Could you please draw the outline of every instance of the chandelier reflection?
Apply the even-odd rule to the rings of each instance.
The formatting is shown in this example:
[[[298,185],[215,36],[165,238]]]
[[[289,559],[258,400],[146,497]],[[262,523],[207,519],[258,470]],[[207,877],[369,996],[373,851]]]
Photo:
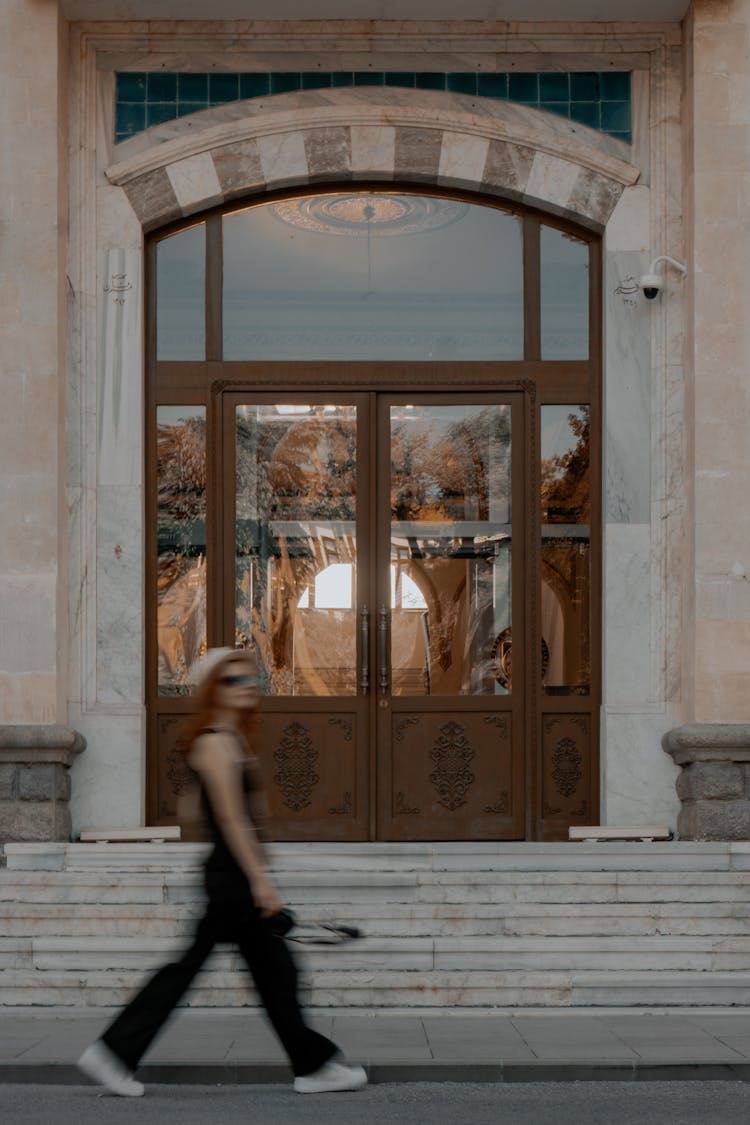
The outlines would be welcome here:
[[[357,193],[353,194],[330,194],[286,200],[271,205],[272,215],[286,224],[312,232],[355,236],[412,234],[431,231],[451,225],[467,213],[468,205],[454,200],[387,193]]]

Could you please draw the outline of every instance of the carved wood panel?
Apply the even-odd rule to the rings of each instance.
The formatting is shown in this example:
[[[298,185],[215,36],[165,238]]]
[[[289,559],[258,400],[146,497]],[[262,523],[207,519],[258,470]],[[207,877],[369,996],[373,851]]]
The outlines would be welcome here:
[[[191,786],[192,774],[185,760],[185,752],[188,747],[187,737],[193,716],[173,714],[158,715],[157,726],[157,824],[180,824],[178,803],[187,793]],[[183,839],[198,839],[196,825],[185,823],[183,827]]]
[[[587,713],[569,713],[565,714],[545,714],[542,718],[542,769],[541,814],[545,838],[566,838],[568,825],[591,823],[591,719]]]
[[[362,749],[357,742],[357,715],[353,713],[307,713],[300,711],[281,713],[268,710],[262,714],[260,722],[259,756],[267,788],[272,835],[277,839],[361,839],[366,832],[367,814],[362,781]]]
[[[259,720],[256,750],[266,786],[269,810],[268,834],[275,839],[357,839],[364,837],[367,820],[357,762],[356,734],[358,717],[352,713],[320,714],[262,712]],[[183,757],[192,715],[161,714],[157,722],[158,824],[182,824],[184,839],[201,839],[197,826],[184,817],[191,804],[181,800],[189,785],[191,775]]]
[[[390,796],[390,835],[403,839],[432,839],[513,838],[517,832],[516,813],[520,811],[518,783],[514,784],[514,764],[510,715],[477,711],[453,711],[442,712],[400,713],[392,716]]]

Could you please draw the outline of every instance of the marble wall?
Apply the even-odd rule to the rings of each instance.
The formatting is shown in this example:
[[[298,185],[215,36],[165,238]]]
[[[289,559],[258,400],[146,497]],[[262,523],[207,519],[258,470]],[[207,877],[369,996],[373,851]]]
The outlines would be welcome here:
[[[689,44],[691,80],[685,93],[694,124],[688,172],[697,218],[691,236],[694,306],[689,347],[693,372],[695,467],[695,631],[694,635],[695,689],[694,719],[706,722],[746,722],[750,709],[750,546],[745,509],[750,482],[750,339],[747,311],[750,294],[750,211],[750,74],[747,63],[750,40],[750,0],[695,0],[692,13],[692,36]]]
[[[539,50],[565,52],[567,69],[597,70],[610,58],[635,68],[636,112],[634,143],[629,155],[636,174],[626,177],[627,155],[604,138],[577,170],[581,138],[563,134],[569,123],[543,124],[531,109],[489,126],[467,107],[443,118],[433,98],[390,90],[378,118],[363,92],[311,93],[315,104],[305,109],[289,96],[285,128],[269,126],[270,101],[251,110],[231,105],[203,116],[207,139],[175,121],[113,150],[111,132],[112,70],[137,47],[139,69],[167,60],[172,69],[213,66],[212,26],[183,40],[178,28],[145,34],[124,25],[79,25],[71,29],[71,151],[75,153],[71,189],[71,354],[68,369],[68,483],[70,562],[70,724],[83,732],[90,747],[73,768],[73,814],[76,828],[112,822],[134,826],[144,820],[143,641],[144,630],[142,358],[143,352],[142,229],[264,184],[333,174],[387,177],[413,170],[436,181],[515,190],[542,206],[605,225],[605,374],[604,697],[602,713],[602,818],[612,823],[676,820],[675,767],[660,748],[660,736],[689,713],[681,645],[686,625],[688,573],[682,331],[685,289],[675,277],[654,306],[633,291],[633,282],[657,252],[683,257],[680,110],[683,58],[678,29],[623,28],[592,43],[579,28],[539,42]],[[510,65],[516,52],[535,48],[528,35],[523,42],[496,44],[496,65]],[[440,69],[449,68],[451,56],[445,43],[422,42],[421,51],[440,48]],[[523,159],[524,129],[539,145],[531,159]],[[478,43],[475,56],[460,55],[463,68],[485,58]],[[321,66],[336,62],[329,39]],[[306,61],[297,39],[294,66]],[[235,54],[226,64],[242,67]]]
[[[0,718],[5,723],[65,723],[66,665],[66,612],[60,613],[61,585],[65,577],[65,521],[61,506],[63,385],[65,361],[66,166],[65,25],[54,4],[30,5],[22,0],[4,0],[0,41],[0,301],[0,375],[4,392],[0,424]]]

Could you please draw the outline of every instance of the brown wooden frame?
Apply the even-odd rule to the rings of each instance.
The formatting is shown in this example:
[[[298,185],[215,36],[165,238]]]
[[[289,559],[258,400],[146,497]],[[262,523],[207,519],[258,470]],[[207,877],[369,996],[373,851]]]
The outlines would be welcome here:
[[[207,413],[207,549],[208,555],[207,628],[209,646],[223,642],[228,626],[227,592],[234,594],[226,557],[223,574],[210,560],[218,558],[225,514],[220,472],[227,455],[222,446],[222,400],[226,392],[277,393],[281,384],[289,392],[347,391],[353,394],[456,391],[476,395],[522,393],[524,420],[523,504],[526,515],[524,545],[526,590],[518,593],[525,619],[525,654],[526,794],[525,839],[566,838],[568,823],[597,823],[599,815],[599,707],[601,696],[602,491],[601,394],[602,349],[601,244],[599,237],[566,221],[478,193],[447,191],[427,185],[389,183],[386,190],[454,198],[520,215],[523,219],[524,317],[524,358],[517,361],[439,363],[429,362],[222,362],[222,215],[251,206],[248,200],[175,224],[150,236],[147,243],[146,332],[146,606],[147,814],[150,824],[166,821],[156,793],[157,715],[188,716],[190,699],[157,696],[156,591],[156,461],[155,418],[157,405],[205,405]],[[541,691],[540,647],[541,551],[540,486],[540,409],[545,404],[591,404],[590,486],[591,490],[591,695],[549,697]],[[156,247],[159,240],[198,222],[206,223],[206,356],[204,361],[156,361]],[[589,359],[568,361],[541,359],[541,336],[539,231],[541,223],[570,233],[589,246]],[[542,800],[544,716],[588,715],[588,779],[580,815],[560,819],[544,815]],[[298,195],[385,190],[383,183],[317,185],[264,195],[262,202]],[[372,813],[369,833],[376,830]]]

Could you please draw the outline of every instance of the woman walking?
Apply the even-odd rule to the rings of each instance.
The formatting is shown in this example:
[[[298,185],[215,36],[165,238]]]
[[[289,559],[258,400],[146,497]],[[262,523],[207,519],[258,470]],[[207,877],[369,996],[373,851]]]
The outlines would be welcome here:
[[[284,939],[274,931],[273,919],[283,908],[283,901],[268,872],[257,829],[262,791],[257,762],[248,745],[247,733],[257,706],[258,661],[251,651],[227,649],[210,649],[200,669],[197,699],[199,717],[188,760],[200,781],[201,800],[213,846],[205,865],[206,907],[191,944],[179,960],[161,967],[79,1060],[79,1068],[89,1077],[120,1096],[141,1096],[145,1088],[133,1075],[141,1059],[218,942],[237,943],[270,1020],[288,1056],[294,1075],[294,1089],[301,1093],[359,1089],[367,1083],[364,1068],[345,1066],[337,1059],[338,1047],[306,1024],[298,1002],[296,968]]]

